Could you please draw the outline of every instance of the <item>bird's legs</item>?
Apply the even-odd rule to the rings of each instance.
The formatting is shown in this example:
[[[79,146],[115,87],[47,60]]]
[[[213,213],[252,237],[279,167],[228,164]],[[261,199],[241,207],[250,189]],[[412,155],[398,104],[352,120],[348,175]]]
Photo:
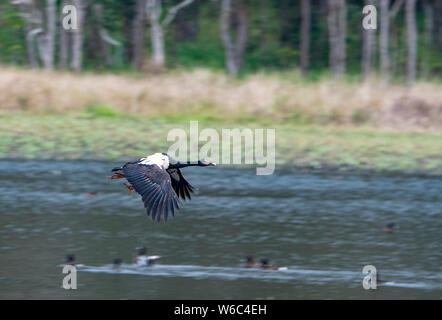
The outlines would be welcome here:
[[[125,178],[125,177],[124,175],[120,173],[117,173],[113,175],[109,178],[112,179],[118,179]]]
[[[130,190],[130,194],[132,194],[134,190],[133,186],[130,185],[126,183],[123,184]]]
[[[125,178],[124,174],[120,173],[117,173],[113,175],[109,178],[112,179],[118,179]],[[130,193],[131,194],[132,194],[134,190],[133,186],[129,185],[131,184],[124,183],[125,186],[129,189]]]

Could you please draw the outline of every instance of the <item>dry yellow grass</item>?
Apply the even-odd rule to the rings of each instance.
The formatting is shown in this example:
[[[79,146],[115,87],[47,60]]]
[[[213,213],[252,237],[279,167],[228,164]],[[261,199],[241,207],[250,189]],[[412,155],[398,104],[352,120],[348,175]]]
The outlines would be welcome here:
[[[365,83],[339,83],[326,79],[312,83],[304,82],[296,78],[288,79],[274,75],[259,74],[238,80],[206,70],[198,69],[193,71],[173,72],[155,75],[76,74],[69,73],[47,72],[40,70],[25,70],[14,68],[0,67],[0,109],[68,112],[73,111],[80,111],[90,105],[104,105],[120,111],[153,115],[160,115],[181,112],[206,112],[221,115],[249,114],[253,116],[285,121],[296,121],[300,119],[318,123],[338,123],[343,124],[364,122],[375,126],[403,126],[442,127],[442,85],[433,83],[418,83],[411,89],[396,84],[384,89],[375,80]]]

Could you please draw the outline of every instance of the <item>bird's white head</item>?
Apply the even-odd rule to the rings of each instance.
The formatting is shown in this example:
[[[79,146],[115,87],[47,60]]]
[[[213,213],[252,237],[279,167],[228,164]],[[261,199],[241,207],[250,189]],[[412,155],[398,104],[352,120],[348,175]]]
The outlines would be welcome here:
[[[151,165],[156,165],[163,169],[168,169],[169,165],[169,157],[166,155],[162,153],[155,153],[155,154],[148,156],[145,158],[140,159],[140,164]]]

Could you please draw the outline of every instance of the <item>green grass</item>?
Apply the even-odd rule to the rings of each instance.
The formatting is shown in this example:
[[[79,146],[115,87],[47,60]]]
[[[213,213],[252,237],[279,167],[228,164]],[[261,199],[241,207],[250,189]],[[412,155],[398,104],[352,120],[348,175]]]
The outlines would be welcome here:
[[[209,117],[205,115],[181,117],[177,115],[149,117],[145,116],[119,115],[107,107],[88,108],[81,114],[41,114],[29,112],[0,112],[0,158],[59,159],[132,159],[156,152],[166,152],[171,144],[166,140],[168,131],[177,127],[189,131],[189,120],[199,120],[199,130],[209,127],[214,128],[220,132],[222,128],[276,128],[276,161],[278,165],[312,168],[326,168],[331,167],[399,171],[425,171],[442,174],[442,152],[440,148],[442,140],[442,132],[403,132],[367,127],[353,127],[319,126],[308,124],[295,124],[289,121],[276,124],[249,118],[243,119]]]
[[[85,113],[93,117],[97,117],[114,118],[119,116],[119,113],[109,106],[98,104],[91,104],[85,108]]]

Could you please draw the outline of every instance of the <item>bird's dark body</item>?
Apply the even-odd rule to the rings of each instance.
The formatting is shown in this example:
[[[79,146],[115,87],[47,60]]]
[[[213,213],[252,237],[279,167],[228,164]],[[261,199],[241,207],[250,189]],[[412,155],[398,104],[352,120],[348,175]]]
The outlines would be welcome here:
[[[177,194],[172,187],[171,178],[169,174],[165,170],[160,168],[156,165],[146,165],[129,163],[123,166],[123,171],[124,175],[136,192],[140,194],[148,215],[151,215],[153,220],[159,221],[163,215],[165,220],[167,220],[169,212],[174,217],[175,210],[179,209],[179,200]]]
[[[153,221],[160,221],[162,217],[166,222],[170,213],[173,217],[181,203],[180,198],[184,200],[190,200],[193,188],[184,178],[179,168],[189,166],[211,166],[216,165],[204,160],[193,163],[189,162],[185,163],[181,163],[173,160],[166,155],[162,154],[168,157],[166,162],[167,164],[166,169],[162,166],[155,164],[147,164],[140,160],[147,159],[144,158],[134,162],[127,162],[124,166],[111,169],[115,173],[111,178],[113,179],[126,178],[130,185],[126,185],[131,191],[134,190],[141,195],[147,215],[152,216]]]

